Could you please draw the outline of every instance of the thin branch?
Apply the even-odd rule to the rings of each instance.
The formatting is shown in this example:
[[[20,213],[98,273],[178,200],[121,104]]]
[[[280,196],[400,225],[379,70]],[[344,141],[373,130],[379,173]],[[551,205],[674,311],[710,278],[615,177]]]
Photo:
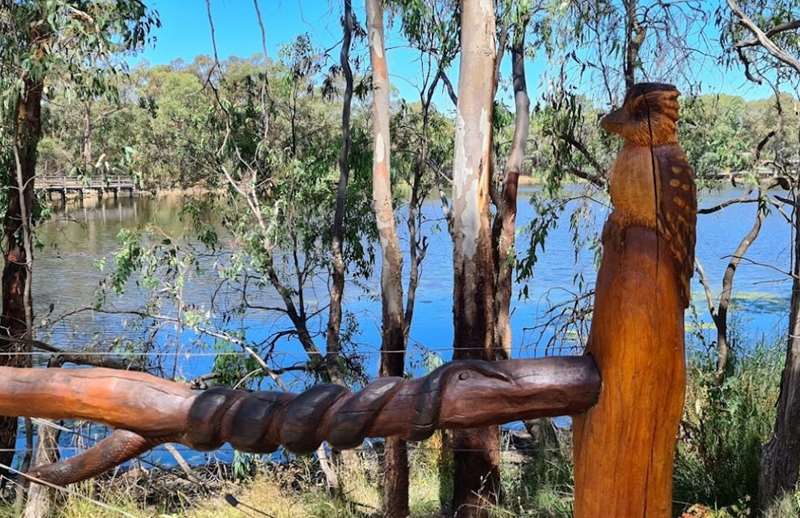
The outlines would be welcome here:
[[[698,209],[697,214],[709,214],[717,212],[729,206],[737,204],[755,203],[759,203],[759,197],[751,198],[747,196],[736,198],[726,200],[717,205],[705,208]]]
[[[739,19],[739,23],[753,34],[759,45],[763,48],[776,59],[789,66],[800,74],[800,61],[776,45],[744,12],[735,0],[727,0],[728,5],[733,12]]]
[[[793,20],[776,26],[768,30],[763,34],[769,38],[784,32],[800,28],[800,20]],[[752,38],[752,39],[740,41],[734,45],[738,48],[744,48],[760,45],[758,38]]]

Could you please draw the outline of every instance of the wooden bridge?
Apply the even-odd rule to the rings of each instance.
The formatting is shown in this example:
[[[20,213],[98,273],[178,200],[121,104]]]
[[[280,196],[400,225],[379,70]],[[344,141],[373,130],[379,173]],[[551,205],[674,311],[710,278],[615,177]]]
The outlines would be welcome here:
[[[76,193],[81,200],[87,191],[93,191],[101,199],[107,193],[111,193],[116,199],[121,192],[127,192],[130,196],[134,195],[136,187],[134,178],[130,176],[118,175],[108,175],[100,177],[69,177],[65,175],[47,175],[36,177],[35,190],[46,191],[51,197],[57,193],[64,202],[69,192]]]

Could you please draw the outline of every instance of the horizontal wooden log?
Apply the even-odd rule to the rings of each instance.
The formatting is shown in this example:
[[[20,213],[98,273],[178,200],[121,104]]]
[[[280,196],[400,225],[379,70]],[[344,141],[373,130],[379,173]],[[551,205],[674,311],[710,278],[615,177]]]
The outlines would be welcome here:
[[[227,442],[240,451],[268,453],[281,446],[298,453],[314,451],[324,440],[340,450],[358,446],[367,437],[399,436],[408,440],[424,440],[436,430],[478,427],[531,418],[582,413],[596,403],[601,383],[597,368],[590,355],[490,362],[467,360],[448,363],[426,376],[414,379],[381,377],[356,394],[339,385],[317,385],[300,394],[280,392],[248,392],[222,388],[200,391],[143,373],[98,368],[84,369],[38,369],[0,368],[0,415],[57,419],[78,418],[106,424],[117,429],[110,437],[78,456],[50,465],[35,468],[30,475],[61,486],[90,478],[162,443],[176,442],[198,450],[213,450]]]

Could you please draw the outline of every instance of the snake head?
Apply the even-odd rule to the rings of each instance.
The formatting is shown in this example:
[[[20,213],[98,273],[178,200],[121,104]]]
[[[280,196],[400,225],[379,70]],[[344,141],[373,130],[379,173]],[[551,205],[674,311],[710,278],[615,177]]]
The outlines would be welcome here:
[[[502,390],[502,386],[509,389],[515,381],[503,369],[498,367],[498,363],[479,360],[461,360],[448,363],[436,369],[426,377],[415,405],[415,414],[413,420],[413,433],[406,439],[413,440],[422,440],[428,438],[439,426],[445,393],[453,394],[474,390],[478,387],[484,387],[492,391]]]
[[[588,400],[595,397],[599,381],[592,357],[575,357],[571,358],[551,357],[532,360],[511,360],[492,362],[473,361],[467,362],[454,362],[452,380],[442,392],[441,411],[438,417],[441,427],[450,428],[477,427],[499,422],[507,422],[551,415],[570,415],[575,394],[585,394]]]

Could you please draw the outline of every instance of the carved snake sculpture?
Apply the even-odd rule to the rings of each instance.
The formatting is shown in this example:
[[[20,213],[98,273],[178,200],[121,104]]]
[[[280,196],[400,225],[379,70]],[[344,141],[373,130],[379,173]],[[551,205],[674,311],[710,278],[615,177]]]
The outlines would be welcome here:
[[[423,378],[379,378],[356,394],[339,385],[317,385],[300,394],[280,392],[249,392],[220,388],[197,392],[187,386],[142,373],[104,369],[36,369],[0,368],[0,415],[37,417],[54,419],[75,418],[105,423],[116,430],[89,450],[59,462],[35,468],[28,473],[33,478],[62,486],[93,477],[166,442],[180,443],[198,450],[213,450],[227,442],[240,451],[268,454],[281,446],[295,453],[313,452],[324,440],[339,450],[359,446],[366,437],[397,436],[416,441],[425,439],[439,428],[468,428],[538,417],[581,413],[593,405],[601,388],[598,371],[591,356],[493,361],[469,360],[449,362]]]

